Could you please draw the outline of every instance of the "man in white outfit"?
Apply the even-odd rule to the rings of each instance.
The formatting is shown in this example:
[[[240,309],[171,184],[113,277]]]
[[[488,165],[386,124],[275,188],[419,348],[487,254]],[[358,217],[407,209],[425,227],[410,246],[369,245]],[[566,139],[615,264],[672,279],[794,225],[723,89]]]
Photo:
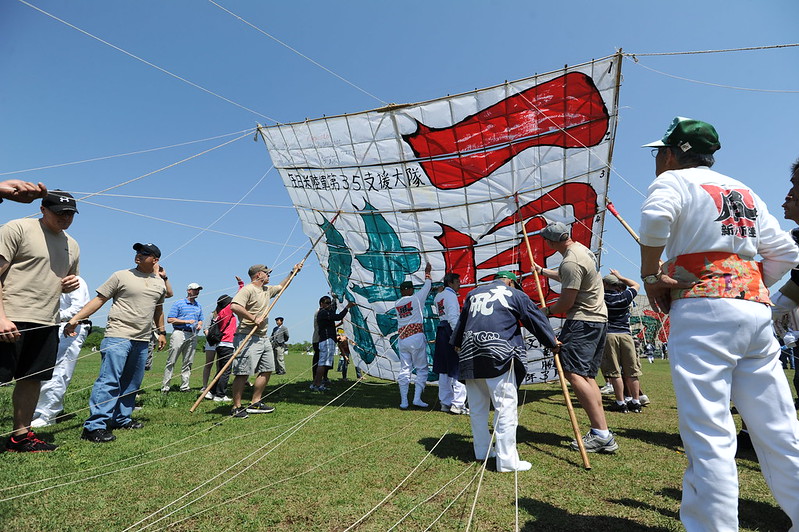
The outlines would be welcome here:
[[[423,310],[425,302],[432,286],[431,275],[432,266],[428,263],[425,269],[425,281],[421,289],[415,294],[412,281],[405,281],[401,283],[400,288],[401,298],[396,301],[394,305],[397,315],[399,339],[397,343],[401,368],[397,378],[401,397],[400,409],[408,409],[408,395],[411,371],[416,368],[416,376],[413,405],[424,408],[430,406],[420,398],[425,387],[428,374],[427,341],[424,331],[423,320]]]
[[[439,376],[439,399],[442,411],[457,414],[468,414],[469,410],[465,405],[467,395],[465,385],[458,380],[459,374],[458,356],[450,342],[452,333],[457,324],[460,314],[460,307],[457,292],[460,288],[460,278],[458,274],[449,272],[443,278],[444,289],[434,298],[434,305],[439,315],[439,323],[437,331],[433,365],[433,369]]]
[[[783,231],[760,198],[746,184],[709,169],[720,144],[714,127],[704,122],[677,117],[661,140],[647,145],[655,148],[657,178],[650,186],[642,208],[641,231],[641,275],[652,307],[670,313],[669,359],[678,408],[680,433],[688,461],[683,483],[680,518],[687,531],[738,531],[738,479],[735,459],[737,434],[729,406],[731,399],[747,425],[764,477],[778,503],[793,522],[793,531],[799,524],[799,427],[788,384],[779,360],[780,347],[773,334],[768,288],[799,262],[799,252],[788,233]],[[664,251],[668,260],[662,266],[658,263]]]
[[[63,399],[72,377],[81,348],[91,328],[90,322],[80,324],[76,329],[76,336],[64,337],[63,332],[65,323],[76,314],[88,303],[91,298],[88,286],[83,278],[78,275],[79,287],[74,292],[64,293],[60,296],[60,312],[59,343],[52,379],[42,382],[38,401],[31,426],[35,428],[49,426],[55,424],[57,415],[63,411]]]

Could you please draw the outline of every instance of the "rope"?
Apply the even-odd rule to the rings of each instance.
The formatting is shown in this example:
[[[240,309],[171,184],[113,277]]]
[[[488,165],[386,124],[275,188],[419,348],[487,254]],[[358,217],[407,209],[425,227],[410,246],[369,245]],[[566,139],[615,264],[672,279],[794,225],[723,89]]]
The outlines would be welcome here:
[[[622,55],[634,58],[636,57],[651,56],[665,56],[688,55],[732,52],[761,50],[787,48],[799,46],[799,43],[791,43],[793,44],[770,45],[750,47],[710,50],[693,51],[671,52],[638,53],[622,53]]]
[[[344,82],[363,93],[388,106],[389,103],[362,88],[321,64],[302,53],[274,36],[229,10],[212,0],[208,0],[210,3],[264,35],[320,68]]]
[[[63,24],[124,54],[164,73],[202,91],[247,111],[271,121],[277,123],[278,121],[270,117],[236,102],[193,82],[142,58],[80,28],[38,7],[24,0],[18,0],[18,1],[47,16]]]
[[[246,207],[272,208],[283,209],[294,209],[294,207],[289,205],[268,204],[256,203],[249,203],[230,201],[210,200],[151,196],[116,194],[94,193],[95,196],[114,198],[139,199],[151,201],[168,201],[203,204],[228,205],[236,205]],[[69,190],[64,190],[74,195],[81,194],[91,194],[90,192]]]
[[[678,76],[654,69],[639,62],[634,58],[632,58],[635,64],[643,68],[664,76],[688,82],[711,86],[736,90],[753,92],[776,93],[790,93],[794,94],[799,93],[799,90],[766,89],[751,88],[728,85],[704,81]]]
[[[0,176],[23,173],[41,170],[68,166],[117,158],[163,150],[218,139],[247,132],[252,132],[252,127],[244,130],[212,137],[159,147],[130,152],[108,156],[104,156],[70,162],[53,164],[39,167],[4,172],[0,172]]]

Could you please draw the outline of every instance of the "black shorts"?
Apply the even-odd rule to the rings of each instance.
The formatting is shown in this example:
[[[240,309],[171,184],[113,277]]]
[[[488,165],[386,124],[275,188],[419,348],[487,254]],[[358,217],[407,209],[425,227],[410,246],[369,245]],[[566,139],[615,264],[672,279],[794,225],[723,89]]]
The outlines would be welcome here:
[[[0,342],[0,383],[4,383],[25,378],[32,380],[45,381],[51,380],[56,359],[59,341],[58,334],[59,327],[55,325],[45,325],[27,322],[14,322],[22,336],[19,340],[13,343]]]
[[[577,320],[566,320],[558,337],[563,344],[560,351],[560,357],[562,366],[565,371],[590,378],[596,377],[603,355],[608,322],[592,322]]]

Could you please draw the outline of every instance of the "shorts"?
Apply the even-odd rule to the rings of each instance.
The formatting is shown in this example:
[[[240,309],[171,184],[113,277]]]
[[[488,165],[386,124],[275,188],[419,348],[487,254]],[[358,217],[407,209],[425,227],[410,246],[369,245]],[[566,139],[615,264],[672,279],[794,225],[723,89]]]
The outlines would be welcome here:
[[[606,336],[603,359],[601,365],[602,374],[607,378],[617,378],[621,376],[632,378],[642,375],[640,363],[632,336],[625,333],[608,333]]]
[[[318,362],[318,366],[333,367],[333,360],[336,350],[335,345],[335,341],[331,338],[319,342],[319,349],[320,353]]]
[[[607,322],[591,322],[579,320],[566,320],[558,337],[563,344],[560,351],[560,360],[564,370],[587,378],[592,378],[596,377],[603,355],[607,326]]]
[[[59,327],[55,325],[45,325],[27,322],[14,322],[22,336],[19,340],[13,343],[0,343],[0,383],[5,383],[13,380],[27,378],[31,380],[46,381],[51,379],[56,361],[59,339],[58,335]]]
[[[270,338],[266,336],[259,336],[253,335],[235,358],[232,367],[232,373],[237,376],[244,375],[253,375],[263,373],[270,373],[275,370],[274,359]],[[248,335],[244,333],[236,333],[234,337],[234,342],[237,348]]]

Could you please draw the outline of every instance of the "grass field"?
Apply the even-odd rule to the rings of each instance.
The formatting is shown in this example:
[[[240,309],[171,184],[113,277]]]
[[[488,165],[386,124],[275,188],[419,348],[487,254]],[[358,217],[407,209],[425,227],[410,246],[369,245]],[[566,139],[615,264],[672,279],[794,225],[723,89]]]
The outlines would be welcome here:
[[[109,444],[93,444],[79,439],[92,385],[100,360],[95,352],[80,360],[66,402],[67,419],[37,433],[61,446],[56,452],[31,454],[3,453],[0,457],[0,530],[295,530],[344,530],[356,523],[355,530],[461,530],[471,521],[471,530],[522,530],[562,531],[681,531],[678,515],[682,473],[686,464],[677,430],[677,413],[666,360],[644,365],[643,387],[653,403],[640,414],[607,413],[621,448],[616,455],[591,455],[592,470],[583,470],[579,454],[568,450],[571,428],[558,383],[525,387],[520,394],[519,453],[534,469],[517,475],[492,472],[493,460],[481,480],[481,465],[472,460],[469,418],[438,412],[437,387],[428,386],[423,397],[431,404],[430,410],[399,411],[397,385],[370,378],[361,383],[334,381],[333,392],[323,395],[310,393],[310,357],[296,353],[287,355],[288,375],[273,377],[266,391],[277,412],[240,419],[229,418],[229,405],[204,401],[194,414],[188,413],[200,386],[200,367],[195,368],[192,393],[159,393],[165,355],[159,352],[153,371],[146,373],[136,417],[147,424],[141,431],[117,431],[118,440]],[[769,494],[753,452],[739,459],[741,486],[739,505],[742,530],[788,530],[790,523]],[[9,431],[11,387],[0,388],[0,428]],[[587,417],[578,409],[580,428],[587,430]]]

